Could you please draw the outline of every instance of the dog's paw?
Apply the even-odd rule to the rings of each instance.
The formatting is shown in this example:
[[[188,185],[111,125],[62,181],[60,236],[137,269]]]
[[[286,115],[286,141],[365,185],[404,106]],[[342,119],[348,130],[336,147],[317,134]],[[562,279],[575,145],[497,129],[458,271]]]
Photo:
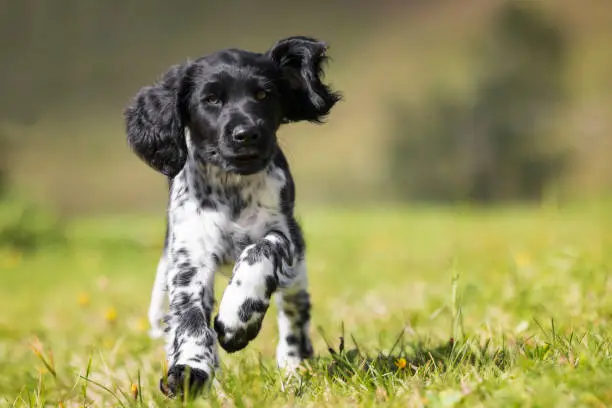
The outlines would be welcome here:
[[[286,348],[280,345],[277,349],[277,367],[282,370],[289,373],[295,372],[302,362],[303,360],[295,351],[291,350],[286,350]]]
[[[240,350],[247,346],[249,342],[253,340],[258,334],[261,328],[265,313],[265,309],[263,312],[252,314],[250,318],[245,322],[239,319],[232,321],[229,324],[224,321],[221,314],[215,317],[214,322],[214,328],[217,334],[218,341],[222,348],[229,353],[232,353]]]
[[[162,378],[160,381],[160,391],[169,397],[173,397],[187,393],[191,397],[195,397],[201,393],[205,387],[209,386],[210,382],[210,377],[208,373],[203,370],[194,368],[184,365],[174,365],[169,370],[166,378]]]
[[[214,326],[219,343],[227,353],[232,353],[243,349],[258,335],[265,315],[268,308],[268,303],[250,299],[246,299],[239,307],[234,308],[229,305],[225,308],[219,307],[219,314],[215,317]]]
[[[277,365],[279,368],[292,373],[303,361],[313,357],[313,348],[309,337],[303,333],[298,335],[290,334],[279,341],[276,352],[277,361]]]

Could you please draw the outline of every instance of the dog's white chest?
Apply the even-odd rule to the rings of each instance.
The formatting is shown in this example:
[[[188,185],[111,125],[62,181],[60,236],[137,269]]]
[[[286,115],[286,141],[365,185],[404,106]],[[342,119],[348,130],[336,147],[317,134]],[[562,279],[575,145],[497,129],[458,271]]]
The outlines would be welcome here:
[[[248,193],[245,201],[247,204],[240,212],[238,216],[231,224],[232,232],[237,235],[241,235],[246,238],[252,241],[262,238],[269,230],[274,228],[283,221],[283,215],[281,211],[281,199],[280,194],[283,186],[278,179],[271,178],[267,178],[265,182],[257,188]]]

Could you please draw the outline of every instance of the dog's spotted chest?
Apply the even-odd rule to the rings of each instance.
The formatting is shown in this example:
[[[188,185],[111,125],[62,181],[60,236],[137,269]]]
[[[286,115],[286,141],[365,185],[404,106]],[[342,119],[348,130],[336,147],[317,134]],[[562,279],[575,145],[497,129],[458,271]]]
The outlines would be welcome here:
[[[217,255],[223,260],[231,260],[247,246],[262,238],[272,230],[285,230],[285,216],[281,208],[281,192],[287,181],[283,171],[271,164],[266,170],[252,176],[242,176],[230,175],[212,166],[203,166],[196,171],[188,165],[183,174],[176,179],[174,187],[177,197],[185,196],[185,200],[200,206],[200,216],[198,220],[204,230],[218,230],[224,238],[224,248],[220,248]]]
[[[277,229],[284,221],[284,216],[281,212],[280,207],[280,190],[283,186],[278,186],[270,183],[271,179],[266,179],[265,182],[259,185],[249,194],[237,208],[229,208],[226,214],[228,217],[228,221],[227,227],[232,239],[231,251],[233,256],[240,253],[246,246],[264,237],[270,230]]]

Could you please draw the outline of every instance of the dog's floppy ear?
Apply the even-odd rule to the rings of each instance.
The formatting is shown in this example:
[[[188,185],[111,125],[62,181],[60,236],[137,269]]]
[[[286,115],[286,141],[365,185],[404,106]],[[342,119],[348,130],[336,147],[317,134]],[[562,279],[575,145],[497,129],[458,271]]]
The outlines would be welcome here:
[[[315,122],[321,122],[334,106],[341,98],[340,93],[332,91],[328,85],[322,83],[323,66],[327,59],[326,55],[327,45],[323,42],[307,37],[296,36],[280,40],[266,53],[280,68],[287,87],[286,94],[289,99],[285,104],[285,121],[292,122],[305,120]]]
[[[124,112],[128,143],[136,154],[151,167],[169,177],[174,177],[180,172],[186,162],[187,152],[184,130],[184,104],[189,87],[186,73],[190,64],[188,63],[171,67],[160,80],[150,86],[143,87],[136,95]]]

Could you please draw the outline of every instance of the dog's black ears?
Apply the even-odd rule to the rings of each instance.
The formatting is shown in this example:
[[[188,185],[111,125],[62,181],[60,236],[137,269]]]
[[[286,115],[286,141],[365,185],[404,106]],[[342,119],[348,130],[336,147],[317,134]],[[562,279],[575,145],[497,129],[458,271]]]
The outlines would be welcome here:
[[[312,38],[296,36],[287,38],[279,41],[266,53],[281,69],[287,88],[286,92],[289,99],[285,105],[285,121],[292,122],[305,120],[315,122],[321,122],[334,106],[341,98],[341,93],[332,91],[328,85],[322,83],[323,66],[327,59],[325,53],[328,47],[325,43]]]
[[[139,91],[124,112],[128,143],[136,154],[144,161],[156,170],[171,178],[177,175],[183,169],[187,156],[187,150],[184,132],[184,112],[183,105],[187,88],[186,74],[189,63],[174,66],[158,81],[153,85],[144,87]]]

